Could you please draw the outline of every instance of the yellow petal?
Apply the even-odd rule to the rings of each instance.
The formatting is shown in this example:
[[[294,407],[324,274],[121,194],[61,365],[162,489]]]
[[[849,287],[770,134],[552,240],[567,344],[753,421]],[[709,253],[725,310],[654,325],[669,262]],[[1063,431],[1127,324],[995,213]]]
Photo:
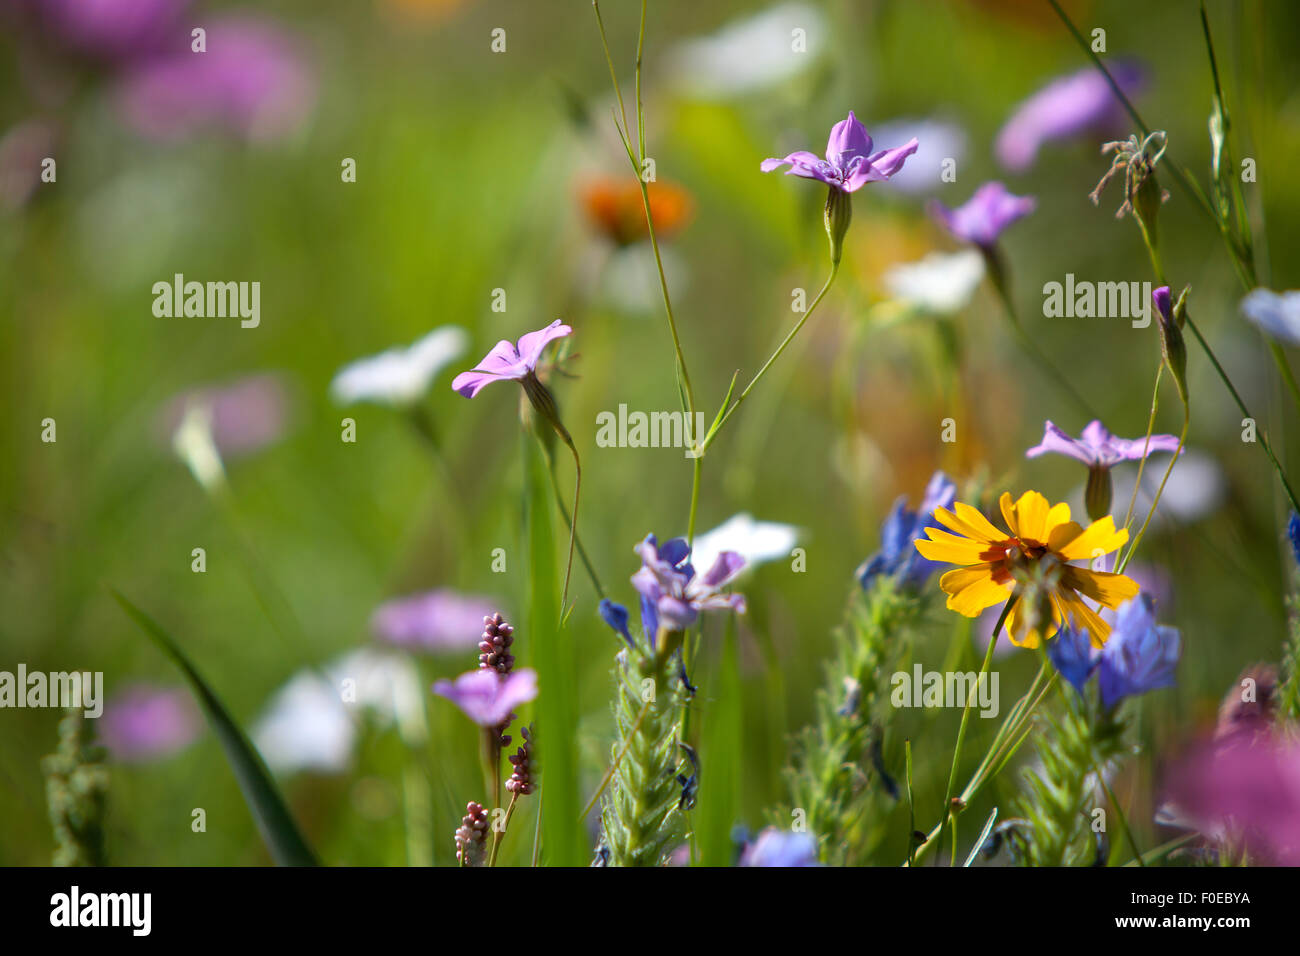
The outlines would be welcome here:
[[[1050,551],[1059,552],[1071,542],[1084,532],[1077,522],[1069,521],[1052,528],[1046,543]]]
[[[1063,584],[1106,607],[1115,608],[1135,596],[1139,590],[1137,582],[1125,575],[1108,572],[1093,571],[1086,568],[1070,567],[1065,569],[1062,578]]]
[[[1106,516],[1092,524],[1074,539],[1062,547],[1053,549],[1067,561],[1082,560],[1091,560],[1098,556],[1115,551],[1129,539],[1127,529],[1116,529],[1111,516]]]
[[[1046,498],[1038,492],[1030,490],[1023,493],[1013,507],[1017,523],[1015,530],[1018,537],[1046,544],[1048,539],[1048,520],[1051,507]],[[1068,506],[1065,512],[1065,519],[1068,520]],[[1006,510],[1004,505],[1004,515]]]
[[[1039,647],[1044,635],[1037,629],[1029,629],[1028,615],[1023,612],[1024,601],[1018,601],[1009,614],[1006,625],[1007,633],[1012,643],[1018,646],[1032,649]],[[1050,637],[1057,630],[1057,623],[1055,619],[1046,630],[1046,636]],[[1054,608],[1054,619],[1057,615]]]
[[[957,565],[974,565],[986,560],[982,556],[986,548],[985,544],[965,537],[954,535],[936,528],[925,529],[931,540],[917,539],[915,543],[918,551],[929,560],[940,561]]]
[[[997,584],[992,578],[990,565],[985,565],[958,569],[945,573],[940,580],[940,587],[950,595],[946,607],[967,617],[976,618],[985,608],[1004,602],[1009,596],[1009,585]]]
[[[1008,536],[996,528],[978,509],[961,502],[955,502],[953,512],[940,508],[935,509],[935,518],[953,531],[971,538],[988,543],[993,543],[1006,540]]]
[[[1092,646],[1099,648],[1103,646],[1109,638],[1111,628],[1103,619],[1076,595],[1071,592],[1060,591],[1056,597],[1067,620],[1071,620],[1075,630],[1087,630]]]

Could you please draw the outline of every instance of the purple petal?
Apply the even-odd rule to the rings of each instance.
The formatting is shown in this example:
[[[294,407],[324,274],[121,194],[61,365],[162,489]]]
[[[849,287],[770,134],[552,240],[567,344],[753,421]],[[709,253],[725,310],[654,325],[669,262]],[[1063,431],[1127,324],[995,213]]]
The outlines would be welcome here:
[[[557,319],[543,329],[525,334],[519,339],[517,351],[521,362],[530,370],[534,370],[546,345],[555,340],[570,335],[573,331],[571,327]]]
[[[502,375],[486,372],[472,371],[461,373],[454,378],[451,386],[453,390],[467,398],[472,398],[487,385],[496,381],[516,379],[515,376]]]
[[[901,169],[906,159],[917,151],[920,143],[914,138],[905,145],[882,151],[872,156],[855,171],[849,179],[845,187],[847,191],[852,192],[869,182],[886,181]]]
[[[745,564],[744,558],[739,554],[733,551],[725,551],[720,553],[713,566],[701,578],[697,579],[698,585],[709,590],[716,590],[722,587],[739,573]]]
[[[1066,455],[1090,466],[1097,463],[1097,456],[1094,451],[1083,443],[1069,436],[1051,421],[1046,421],[1044,437],[1042,443],[1027,450],[1026,457],[1034,458],[1047,453],[1056,453]]]
[[[854,113],[850,111],[847,118],[834,125],[829,136],[826,152],[826,161],[843,170],[855,158],[860,157],[864,159],[870,155],[873,143],[864,126],[857,119]]]
[[[491,615],[499,605],[488,598],[462,594],[446,589],[440,589],[388,601],[378,606],[371,618],[371,628],[376,637],[391,644],[417,651],[434,651],[450,649],[467,649],[476,647],[481,638],[484,618]]]

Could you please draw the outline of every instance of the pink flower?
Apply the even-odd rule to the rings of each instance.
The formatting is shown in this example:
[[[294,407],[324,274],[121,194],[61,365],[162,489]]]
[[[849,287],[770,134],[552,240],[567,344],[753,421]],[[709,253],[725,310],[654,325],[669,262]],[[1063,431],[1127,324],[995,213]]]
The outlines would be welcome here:
[[[376,636],[388,643],[414,650],[468,649],[477,646],[483,629],[484,618],[491,616],[497,607],[496,603],[484,597],[460,594],[448,589],[439,589],[385,602],[376,609],[371,620],[371,627]]]
[[[528,333],[521,337],[516,345],[506,340],[500,340],[473,370],[461,373],[452,382],[452,389],[467,398],[472,398],[489,383],[506,380],[523,381],[534,373],[543,351],[550,342],[572,334],[573,329],[558,319],[543,329]]]
[[[462,674],[453,681],[440,680],[433,687],[433,692],[452,701],[475,723],[486,728],[500,727],[509,720],[515,707],[535,699],[538,693],[536,672],[530,668],[523,668],[503,678],[495,669],[478,669]]]
[[[115,759],[125,762],[145,762],[162,758],[182,750],[194,740],[201,727],[198,711],[188,692],[182,688],[158,687],[147,684],[133,684],[123,689],[105,704],[104,711],[98,721],[99,738]]]

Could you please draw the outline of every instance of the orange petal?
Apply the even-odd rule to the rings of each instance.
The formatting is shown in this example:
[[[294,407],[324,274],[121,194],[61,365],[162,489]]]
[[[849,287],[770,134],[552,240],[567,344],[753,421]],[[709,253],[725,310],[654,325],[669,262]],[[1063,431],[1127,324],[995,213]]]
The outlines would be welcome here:
[[[953,511],[941,508],[935,509],[935,518],[954,532],[987,543],[993,543],[1006,540],[1008,536],[996,528],[978,509],[961,502],[955,502]]]
[[[1135,596],[1139,590],[1137,582],[1125,575],[1108,572],[1101,572],[1072,566],[1065,569],[1061,579],[1064,585],[1109,608],[1116,608],[1121,604]]]
[[[1009,597],[1010,589],[1008,585],[995,583],[991,575],[991,565],[984,565],[958,569],[945,573],[940,580],[940,587],[950,595],[947,604],[948,608],[970,618],[977,617],[986,608],[1003,602]]]
[[[915,543],[918,551],[929,560],[940,561],[957,565],[972,565],[986,561],[982,556],[986,549],[986,544],[971,539],[946,532],[936,528],[925,529],[931,540],[917,539]]]

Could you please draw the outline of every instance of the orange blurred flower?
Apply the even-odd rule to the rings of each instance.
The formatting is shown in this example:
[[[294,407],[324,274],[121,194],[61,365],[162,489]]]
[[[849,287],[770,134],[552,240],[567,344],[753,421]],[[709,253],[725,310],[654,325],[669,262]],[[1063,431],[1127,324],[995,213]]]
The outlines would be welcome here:
[[[648,238],[648,232],[641,190],[636,182],[624,177],[617,178],[598,176],[585,181],[579,189],[579,196],[586,218],[614,243],[623,246]],[[667,239],[681,231],[690,220],[694,207],[691,195],[683,187],[667,182],[652,182],[646,186],[657,238]]]

